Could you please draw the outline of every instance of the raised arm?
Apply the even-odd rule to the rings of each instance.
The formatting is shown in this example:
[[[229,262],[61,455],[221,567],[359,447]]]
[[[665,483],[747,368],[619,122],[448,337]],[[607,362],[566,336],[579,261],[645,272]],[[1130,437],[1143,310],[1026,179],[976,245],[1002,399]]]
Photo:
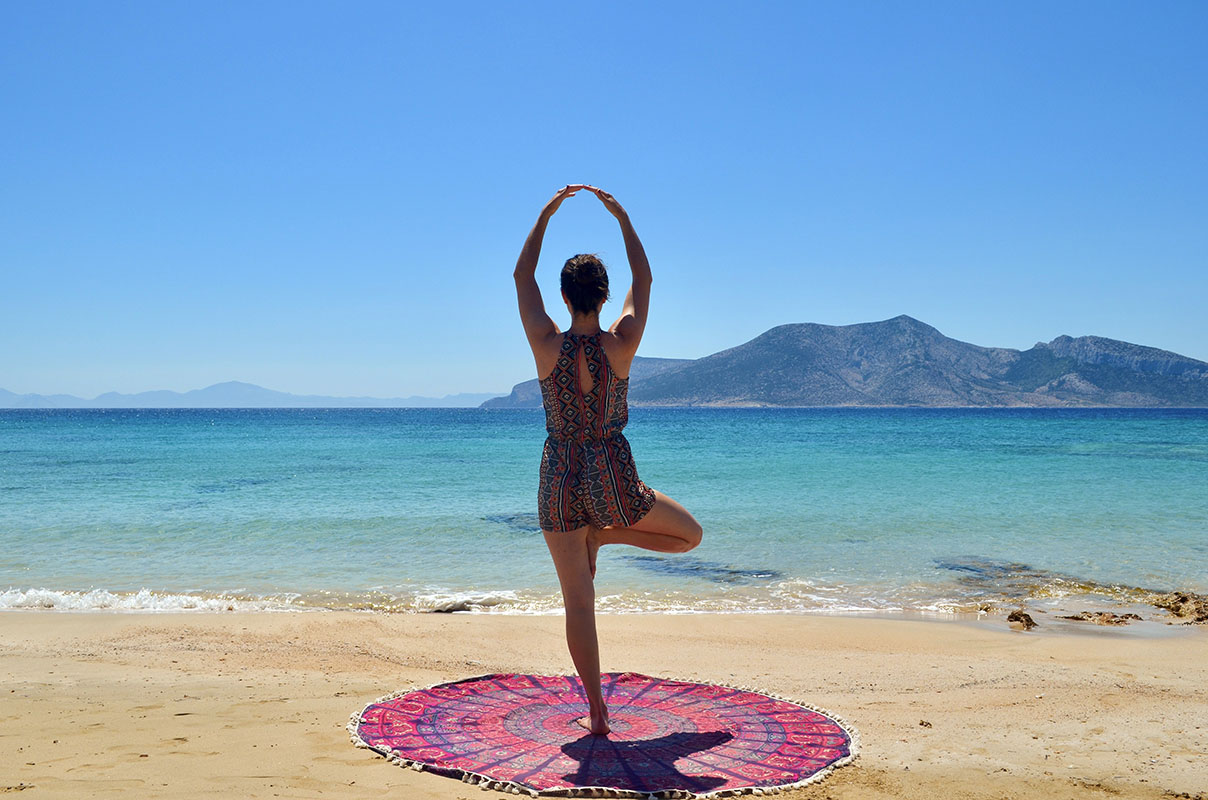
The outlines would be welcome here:
[[[632,277],[632,281],[620,317],[609,329],[620,338],[630,352],[636,352],[646,324],[652,278],[650,266],[642,244],[625,210],[611,194],[594,187],[589,187],[617,220],[621,228]]]
[[[550,219],[564,201],[586,186],[574,183],[561,188],[544,207],[528,236],[517,262],[514,273],[521,320],[530,344],[536,354],[544,343],[559,333],[558,328],[546,312],[535,275],[546,228]]]

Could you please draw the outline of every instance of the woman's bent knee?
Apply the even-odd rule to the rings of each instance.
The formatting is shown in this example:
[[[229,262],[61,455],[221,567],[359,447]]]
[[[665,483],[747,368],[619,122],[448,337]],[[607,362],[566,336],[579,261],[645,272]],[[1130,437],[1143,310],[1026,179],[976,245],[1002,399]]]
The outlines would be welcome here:
[[[703,535],[702,527],[690,515],[687,521],[677,529],[673,535],[682,542],[682,545],[674,551],[679,553],[691,551],[697,547],[701,542]]]
[[[700,545],[703,537],[703,530],[699,524],[693,519],[685,540],[686,546],[684,552],[690,551]]]

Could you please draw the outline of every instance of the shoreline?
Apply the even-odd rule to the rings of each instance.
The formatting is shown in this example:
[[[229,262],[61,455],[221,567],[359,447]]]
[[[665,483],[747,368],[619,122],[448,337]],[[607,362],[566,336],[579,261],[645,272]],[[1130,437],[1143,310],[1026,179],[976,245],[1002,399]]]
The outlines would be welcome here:
[[[1010,630],[1042,635],[1126,635],[1144,638],[1166,638],[1203,625],[1208,596],[1174,592],[1190,598],[1197,604],[1192,611],[1199,615],[1191,618],[1135,599],[1110,601],[1098,595],[1073,596],[1043,608],[1038,602],[995,602],[975,610],[971,608],[728,608],[596,608],[597,617],[808,617],[958,624],[993,630]],[[471,602],[452,602],[436,608],[402,608],[376,604],[332,606],[263,597],[200,593],[192,594],[141,592],[100,592],[102,604],[93,606],[26,604],[0,606],[0,614],[105,615],[157,617],[178,614],[184,617],[225,616],[244,614],[339,614],[396,616],[555,617],[563,615],[560,606],[537,609]],[[23,590],[36,599],[52,594],[60,601],[68,595],[80,600],[89,592],[38,590]],[[1011,620],[1017,610],[1025,613],[1034,624],[1025,626]],[[1073,614],[1101,615],[1107,618],[1079,620]],[[9,588],[8,593],[24,591]]]
[[[388,692],[493,672],[571,673],[559,615],[333,613],[316,614],[256,612],[0,614],[0,671],[6,700],[0,730],[6,772],[0,790],[28,789],[30,797],[127,796],[364,797],[382,794],[438,800],[504,796],[427,773],[404,770],[348,743],[348,715]],[[1208,727],[1201,712],[1208,704],[1208,629],[1181,626],[1179,636],[1093,635],[1035,635],[979,624],[936,625],[934,620],[800,614],[611,614],[598,619],[604,669],[756,687],[830,710],[855,725],[863,742],[860,757],[819,784],[784,793],[787,799],[1063,796],[1083,800],[1109,793],[1149,799],[1201,792],[1208,783]]]
[[[1189,623],[1160,623],[1147,620],[1118,625],[1070,620],[1043,621],[1038,627],[1029,629],[1007,622],[1006,615],[935,615],[926,613],[848,612],[766,612],[751,614],[720,612],[685,613],[633,612],[615,613],[597,613],[597,621],[605,619],[707,619],[756,618],[874,622],[889,625],[917,625],[955,628],[981,632],[1010,634],[1027,638],[1072,640],[1083,639],[1101,639],[1138,642],[1178,640],[1198,636],[1208,637],[1208,627]],[[286,617],[330,617],[334,615],[348,615],[355,618],[394,617],[473,617],[478,618],[563,619],[564,613],[524,614],[393,612],[320,609],[302,609],[297,612],[269,610],[221,612],[95,610],[91,611],[51,611],[46,613],[56,616],[112,617],[158,621],[173,617],[194,620],[209,618],[232,619],[242,615]],[[2,609],[0,613],[0,629],[4,629],[4,618],[8,616],[37,615],[38,610]],[[573,666],[568,664],[567,671],[573,671]]]

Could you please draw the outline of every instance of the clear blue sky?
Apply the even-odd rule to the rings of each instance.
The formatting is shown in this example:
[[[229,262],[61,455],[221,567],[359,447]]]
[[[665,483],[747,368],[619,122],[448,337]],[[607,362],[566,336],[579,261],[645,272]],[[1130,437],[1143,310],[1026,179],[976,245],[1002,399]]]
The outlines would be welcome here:
[[[741,343],[779,323],[847,324],[910,314],[963,341],[1022,349],[1061,334],[1112,336],[1208,360],[1208,2],[835,3],[157,3],[4,3],[0,19],[0,387],[19,392],[185,390],[235,378],[291,392],[381,396],[503,390],[535,373],[517,317],[510,270],[541,204],[562,183],[584,181],[608,188],[628,208],[652,260],[656,284],[643,355],[696,357]],[[627,279],[621,236],[597,200],[580,194],[553,221],[538,276],[551,309],[558,311],[557,269],[573,252],[598,251],[610,265],[618,300]]]

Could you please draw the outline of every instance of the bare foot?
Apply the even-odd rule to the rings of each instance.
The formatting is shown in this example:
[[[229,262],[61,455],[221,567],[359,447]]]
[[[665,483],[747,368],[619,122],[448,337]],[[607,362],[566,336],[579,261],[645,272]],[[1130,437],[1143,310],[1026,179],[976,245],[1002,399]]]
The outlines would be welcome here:
[[[595,735],[605,735],[609,733],[611,729],[607,720],[607,714],[603,713],[598,718],[593,711],[589,716],[582,717],[576,720],[577,724],[586,729]]]
[[[598,552],[601,545],[599,529],[592,527],[588,529],[587,538],[588,559],[590,572],[592,578],[596,577]]]

